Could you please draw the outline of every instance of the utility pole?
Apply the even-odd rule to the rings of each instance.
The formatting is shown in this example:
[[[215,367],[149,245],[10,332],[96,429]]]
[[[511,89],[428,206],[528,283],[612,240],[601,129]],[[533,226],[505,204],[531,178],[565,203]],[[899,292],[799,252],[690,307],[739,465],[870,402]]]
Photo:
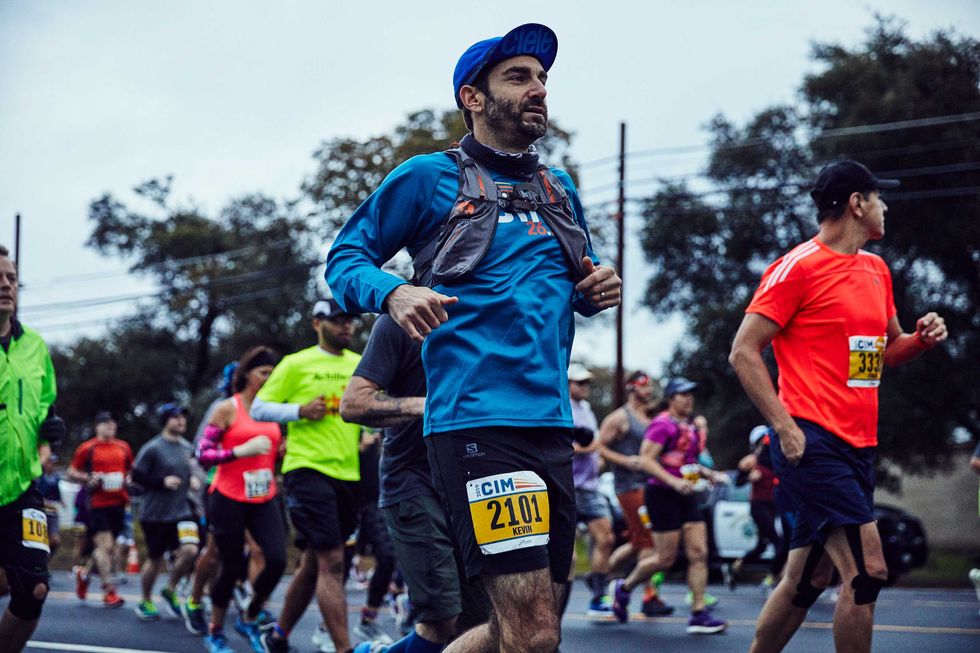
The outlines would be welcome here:
[[[22,285],[19,272],[20,266],[20,245],[21,223],[21,216],[18,212],[15,216],[14,252],[14,265],[18,280],[18,285]],[[18,301],[15,306],[15,311],[13,316],[16,320],[18,308],[20,302]]]
[[[615,406],[622,406],[625,402],[623,354],[623,335],[625,300],[625,285],[626,287],[624,257],[625,227],[625,175],[626,153],[626,122],[620,122],[620,133],[619,177],[618,194],[617,229],[618,234],[616,267],[619,275],[623,282],[623,290],[620,303],[616,313],[616,366],[614,378],[614,388]]]
[[[15,271],[19,273],[20,255],[20,244],[21,222],[21,216],[18,212],[15,216],[14,252]]]

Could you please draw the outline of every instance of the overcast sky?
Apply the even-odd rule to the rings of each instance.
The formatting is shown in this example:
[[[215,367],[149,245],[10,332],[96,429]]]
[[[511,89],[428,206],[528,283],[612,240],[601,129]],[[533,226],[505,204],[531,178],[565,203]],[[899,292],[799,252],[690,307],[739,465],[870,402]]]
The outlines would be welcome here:
[[[560,50],[548,82],[551,117],[575,134],[572,156],[583,163],[616,154],[619,121],[627,121],[629,151],[703,143],[705,123],[718,112],[740,123],[770,104],[792,102],[804,74],[815,70],[809,56],[812,41],[860,44],[876,12],[902,17],[915,38],[952,26],[963,35],[980,36],[980,4],[973,0],[880,0],[625,2],[398,2],[37,2],[0,0],[0,241],[12,247],[14,214],[22,213],[22,318],[55,343],[99,332],[102,319],[126,314],[132,304],[122,302],[70,312],[34,310],[30,307],[83,298],[102,298],[151,288],[146,282],[119,274],[127,265],[86,250],[88,202],[107,191],[127,200],[132,186],[149,177],[174,174],[176,197],[214,214],[230,199],[256,190],[279,198],[296,198],[301,181],[316,168],[310,154],[322,140],[341,136],[366,137],[387,132],[414,109],[452,107],[451,75],[458,56],[472,43],[528,21],[544,22],[557,32]],[[635,306],[645,271],[636,246],[627,251],[628,303],[626,365],[658,372],[681,332],[681,320],[660,326]],[[629,178],[700,171],[702,154],[630,160]],[[584,168],[581,192],[587,204],[613,199],[616,170],[612,164]],[[574,357],[596,364],[612,364],[612,328],[580,333]],[[651,192],[652,186],[633,184],[629,195]]]

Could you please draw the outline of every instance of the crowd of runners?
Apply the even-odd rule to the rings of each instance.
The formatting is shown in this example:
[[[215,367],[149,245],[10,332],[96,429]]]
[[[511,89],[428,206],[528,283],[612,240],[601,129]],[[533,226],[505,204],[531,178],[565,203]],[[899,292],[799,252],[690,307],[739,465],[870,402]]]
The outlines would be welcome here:
[[[320,623],[312,642],[322,652],[557,651],[574,568],[574,541],[581,526],[588,539],[589,617],[603,621],[629,621],[633,591],[642,588],[641,613],[652,618],[675,611],[658,596],[658,585],[684,552],[689,609],[688,634],[723,632],[708,593],[708,532],[698,496],[709,485],[740,481],[713,469],[706,447],[707,422],[693,411],[697,383],[681,376],[666,380],[659,397],[650,375],[636,371],[625,380],[626,401],[599,423],[588,402],[591,371],[569,363],[575,311],[587,317],[620,304],[621,280],[595,255],[575,185],[565,172],[542,164],[533,145],[547,130],[546,86],[558,39],[545,25],[529,24],[471,46],[456,63],[452,90],[470,133],[453,150],[414,157],[397,168],[349,219],[329,250],[326,277],[334,297],[315,303],[310,316],[317,343],[284,357],[259,343],[226,368],[222,396],[200,417],[178,401],[157,408],[160,432],[134,454],[107,411],[93,415],[94,437],[75,449],[65,476],[82,487],[75,505],[85,529],[73,573],[79,599],[97,582],[107,609],[123,606],[115,580],[138,527],[146,546],[135,616],[149,623],[171,612],[214,653],[227,653],[229,624],[257,653],[290,651],[293,630],[315,598]],[[885,235],[882,190],[896,186],[854,161],[826,167],[813,186],[818,234],[769,266],[734,336],[730,362],[767,423],[749,435],[750,452],[737,467],[753,488],[752,511],[760,530],[760,545],[725,569],[730,584],[773,543],[777,552],[768,580],[773,589],[759,620],[752,651],[775,651],[786,644],[836,570],[842,581],[833,634],[837,650],[869,650],[874,604],[887,574],[871,509],[879,384],[883,367],[911,359],[947,339],[943,318],[929,312],[906,334],[898,323],[887,265],[860,247]],[[0,251],[0,409],[3,456],[0,466],[0,555],[10,599],[0,625],[0,650],[20,651],[36,625],[47,590],[47,557],[59,541],[44,506],[59,501],[50,451],[66,430],[53,409],[57,384],[41,337],[15,320],[17,274],[5,248]],[[359,550],[375,559],[365,604],[350,629],[345,586]],[[267,599],[283,578],[290,533],[300,554],[278,611],[267,610]],[[414,255],[414,284],[380,268],[403,247]],[[348,349],[362,313],[379,313],[363,356]],[[405,631],[386,634],[376,620],[387,602],[398,614]],[[778,395],[760,353],[772,344],[779,368]],[[612,471],[614,496],[600,491],[600,473]],[[201,427],[189,438],[188,421],[195,416]]]

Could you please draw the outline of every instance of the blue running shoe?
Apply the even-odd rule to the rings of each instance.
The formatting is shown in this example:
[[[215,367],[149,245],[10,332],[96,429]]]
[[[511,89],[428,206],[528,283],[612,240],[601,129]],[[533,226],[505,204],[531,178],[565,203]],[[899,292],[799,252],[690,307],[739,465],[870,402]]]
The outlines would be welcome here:
[[[222,632],[218,632],[218,633],[206,635],[203,640],[205,648],[208,653],[234,653],[233,649],[229,647],[226,637]]]
[[[593,598],[590,603],[586,612],[586,616],[592,620],[604,621],[614,619],[614,614],[612,608],[612,601],[609,596],[604,596],[597,598]]]
[[[257,622],[248,622],[243,620],[241,614],[235,619],[234,627],[237,632],[247,639],[251,648],[254,653],[265,653],[265,647],[262,642],[262,631]]]
[[[274,616],[266,610],[262,608],[255,617],[255,620],[261,630],[266,630],[272,627],[277,619]]]

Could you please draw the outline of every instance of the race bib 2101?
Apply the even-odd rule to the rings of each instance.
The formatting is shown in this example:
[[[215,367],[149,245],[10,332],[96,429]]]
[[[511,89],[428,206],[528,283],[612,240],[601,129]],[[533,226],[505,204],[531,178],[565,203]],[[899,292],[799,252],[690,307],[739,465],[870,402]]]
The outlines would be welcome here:
[[[466,485],[469,504],[476,540],[482,552],[487,555],[547,544],[550,532],[549,503],[546,483],[535,473],[528,471],[518,471],[470,480]]]

